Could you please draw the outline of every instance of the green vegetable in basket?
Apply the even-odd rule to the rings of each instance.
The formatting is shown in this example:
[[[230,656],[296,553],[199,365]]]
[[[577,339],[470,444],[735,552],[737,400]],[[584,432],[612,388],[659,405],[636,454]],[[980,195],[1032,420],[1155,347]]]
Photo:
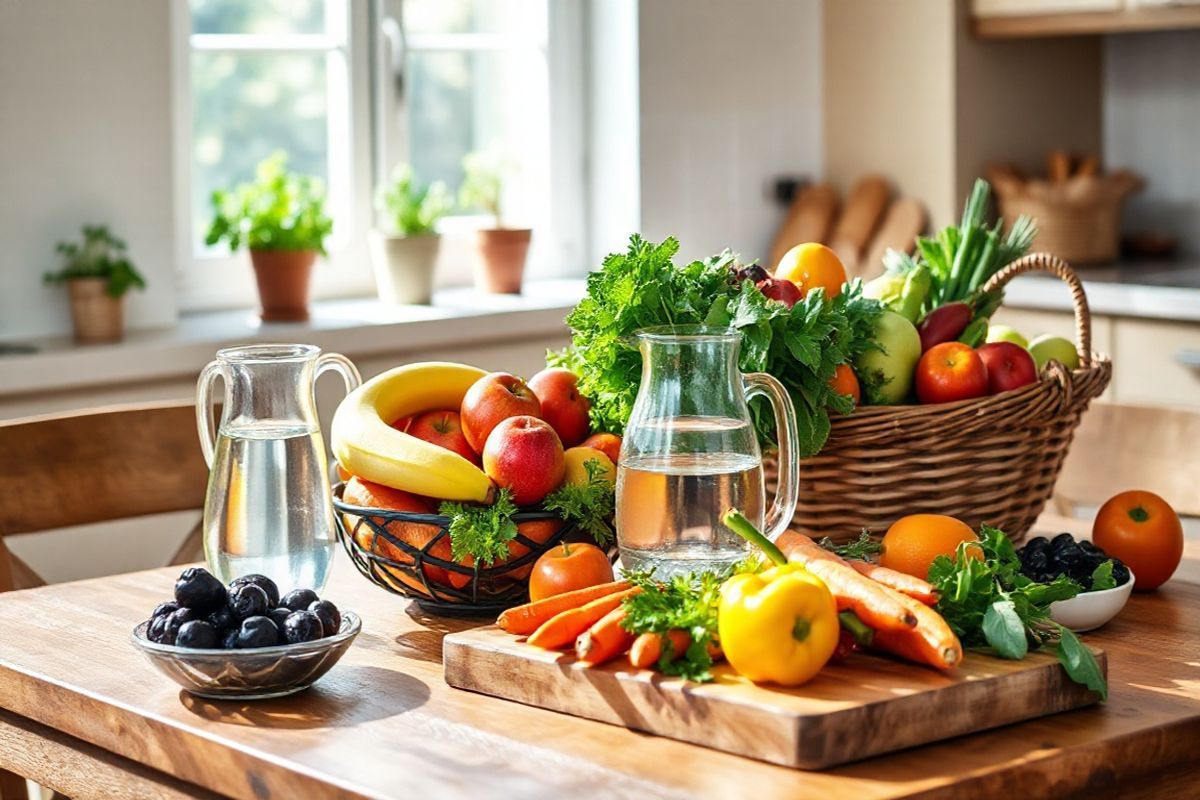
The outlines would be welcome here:
[[[906,253],[888,248],[883,260],[885,272],[863,286],[863,296],[879,300],[888,309],[894,311],[912,322],[916,321],[931,287],[932,279],[928,267],[915,261]]]

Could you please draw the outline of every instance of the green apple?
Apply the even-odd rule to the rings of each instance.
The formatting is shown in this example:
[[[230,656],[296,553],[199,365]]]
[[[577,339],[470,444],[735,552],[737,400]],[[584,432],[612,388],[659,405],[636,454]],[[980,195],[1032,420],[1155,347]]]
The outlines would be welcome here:
[[[1035,361],[1039,373],[1050,360],[1057,360],[1070,370],[1078,369],[1079,360],[1075,344],[1063,337],[1044,334],[1037,337],[1030,343],[1028,348]]]
[[[865,403],[871,405],[891,405],[905,402],[910,392],[915,368],[922,354],[920,337],[914,325],[901,315],[893,311],[885,310],[876,322],[873,338],[880,348],[870,348],[859,356],[855,364],[855,370],[863,386]]]
[[[1010,326],[1002,324],[993,324],[989,326],[986,338],[986,343],[1001,342],[1011,342],[1025,349],[1029,349],[1029,341],[1019,332]]]

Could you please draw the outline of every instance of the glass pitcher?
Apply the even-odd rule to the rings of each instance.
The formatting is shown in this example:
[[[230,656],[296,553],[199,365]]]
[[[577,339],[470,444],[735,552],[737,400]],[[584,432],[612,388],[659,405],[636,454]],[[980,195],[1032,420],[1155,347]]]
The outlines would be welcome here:
[[[641,383],[621,447],[616,492],[616,525],[621,558],[626,569],[653,569],[661,576],[704,570],[720,570],[748,556],[750,544],[724,526],[720,519],[729,508],[737,508],[773,540],[785,531],[794,514],[797,490],[797,436],[794,406],[784,387],[772,376],[762,373],[741,374],[737,368],[741,335],[737,330],[687,326],[645,329],[637,334],[643,361]],[[761,453],[746,399],[760,395],[767,397],[773,408],[779,447],[779,489],[767,513]]]
[[[312,588],[319,593],[325,585],[334,549],[335,531],[327,458],[313,396],[316,378],[329,369],[340,373],[349,392],[362,382],[354,363],[340,354],[322,354],[318,347],[299,344],[263,344],[221,349],[198,377],[196,410],[201,445],[210,473],[203,516],[203,540],[208,567],[225,583],[248,573],[265,574],[277,583],[282,593],[294,588]],[[215,438],[211,428],[212,381],[221,376],[225,390],[220,424]]]

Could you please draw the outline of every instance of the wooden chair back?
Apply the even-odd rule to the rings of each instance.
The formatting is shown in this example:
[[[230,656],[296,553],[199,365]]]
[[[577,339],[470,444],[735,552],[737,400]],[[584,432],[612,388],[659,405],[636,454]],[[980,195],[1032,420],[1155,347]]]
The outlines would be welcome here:
[[[1200,516],[1200,435],[1200,412],[1172,408],[1093,403],[1084,415],[1056,486],[1056,498],[1067,513],[1079,505],[1098,506],[1114,494],[1131,489],[1144,489],[1160,495],[1182,516]]]
[[[118,406],[85,411],[0,421],[0,591],[44,583],[29,567],[6,551],[2,537],[147,515],[202,508],[208,475],[197,437],[194,406],[190,403],[159,402]],[[195,560],[197,531],[193,531],[177,557]]]

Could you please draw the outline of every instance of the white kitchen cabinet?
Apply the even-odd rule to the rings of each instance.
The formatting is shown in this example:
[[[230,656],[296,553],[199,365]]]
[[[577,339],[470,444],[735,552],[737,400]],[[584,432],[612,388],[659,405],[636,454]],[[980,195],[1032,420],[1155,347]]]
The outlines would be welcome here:
[[[1200,410],[1200,325],[1121,318],[1115,326],[1114,378],[1121,402],[1172,406]]]
[[[1124,0],[974,0],[972,7],[973,15],[978,18],[1005,16],[1026,16],[1073,13],[1118,11],[1124,6]]]

